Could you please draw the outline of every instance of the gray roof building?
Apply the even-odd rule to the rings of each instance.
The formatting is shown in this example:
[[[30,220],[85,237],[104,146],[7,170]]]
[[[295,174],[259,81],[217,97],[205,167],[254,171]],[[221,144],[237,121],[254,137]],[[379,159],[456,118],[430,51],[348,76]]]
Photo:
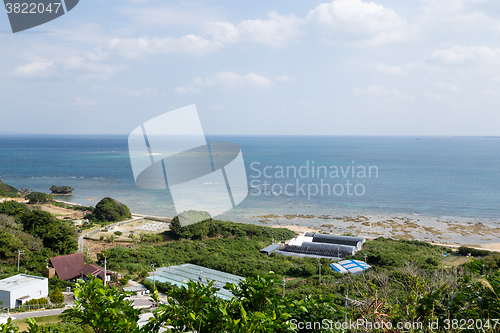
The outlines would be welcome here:
[[[32,299],[36,299],[48,296],[48,278],[23,274],[19,274],[2,280],[0,280],[0,297],[1,305],[12,308],[19,306]]]

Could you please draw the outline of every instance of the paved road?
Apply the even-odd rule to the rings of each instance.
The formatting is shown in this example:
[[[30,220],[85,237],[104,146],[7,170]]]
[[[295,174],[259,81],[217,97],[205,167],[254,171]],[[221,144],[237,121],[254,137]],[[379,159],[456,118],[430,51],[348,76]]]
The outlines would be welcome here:
[[[35,311],[20,313],[13,313],[9,315],[15,319],[20,319],[32,317],[32,318],[37,317],[54,315],[58,315],[62,313],[65,309],[66,308],[63,308],[59,309],[55,309],[47,310]]]
[[[136,299],[134,298],[130,300],[133,300],[135,309],[136,308],[147,308],[153,305],[153,300],[150,298],[142,298]]]

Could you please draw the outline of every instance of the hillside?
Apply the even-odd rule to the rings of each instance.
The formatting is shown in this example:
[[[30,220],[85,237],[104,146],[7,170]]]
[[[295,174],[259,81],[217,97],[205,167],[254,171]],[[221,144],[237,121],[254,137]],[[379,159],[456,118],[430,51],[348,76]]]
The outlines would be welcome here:
[[[5,183],[1,180],[0,181],[0,197],[19,197],[20,195],[19,190]]]

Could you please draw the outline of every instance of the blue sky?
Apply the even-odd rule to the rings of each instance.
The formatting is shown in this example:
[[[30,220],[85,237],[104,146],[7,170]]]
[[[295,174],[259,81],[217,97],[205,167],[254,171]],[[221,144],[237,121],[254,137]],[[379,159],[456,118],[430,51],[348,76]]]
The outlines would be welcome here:
[[[196,104],[206,134],[290,135],[500,135],[500,2],[487,0],[369,1],[354,0],[314,1],[219,1],[83,0],[70,12],[56,20],[24,32],[12,35],[6,14],[0,14],[0,132],[100,134],[127,134],[143,122],[170,110],[192,104]]]

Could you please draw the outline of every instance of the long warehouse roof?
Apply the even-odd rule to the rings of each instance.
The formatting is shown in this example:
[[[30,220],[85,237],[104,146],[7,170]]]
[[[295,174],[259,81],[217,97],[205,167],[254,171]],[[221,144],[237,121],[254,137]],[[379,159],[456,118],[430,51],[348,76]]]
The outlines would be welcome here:
[[[152,275],[146,278],[147,280],[152,282],[154,280],[165,283],[166,282],[179,287],[183,286],[187,287],[187,282],[190,280],[198,282],[201,274],[203,284],[207,286],[207,281],[214,281],[214,286],[220,289],[218,290],[217,296],[223,299],[229,299],[233,297],[232,293],[225,289],[223,289],[226,283],[232,283],[237,284],[245,278],[234,275],[192,264],[183,264],[183,265],[164,267],[158,268],[154,273],[154,279]]]

